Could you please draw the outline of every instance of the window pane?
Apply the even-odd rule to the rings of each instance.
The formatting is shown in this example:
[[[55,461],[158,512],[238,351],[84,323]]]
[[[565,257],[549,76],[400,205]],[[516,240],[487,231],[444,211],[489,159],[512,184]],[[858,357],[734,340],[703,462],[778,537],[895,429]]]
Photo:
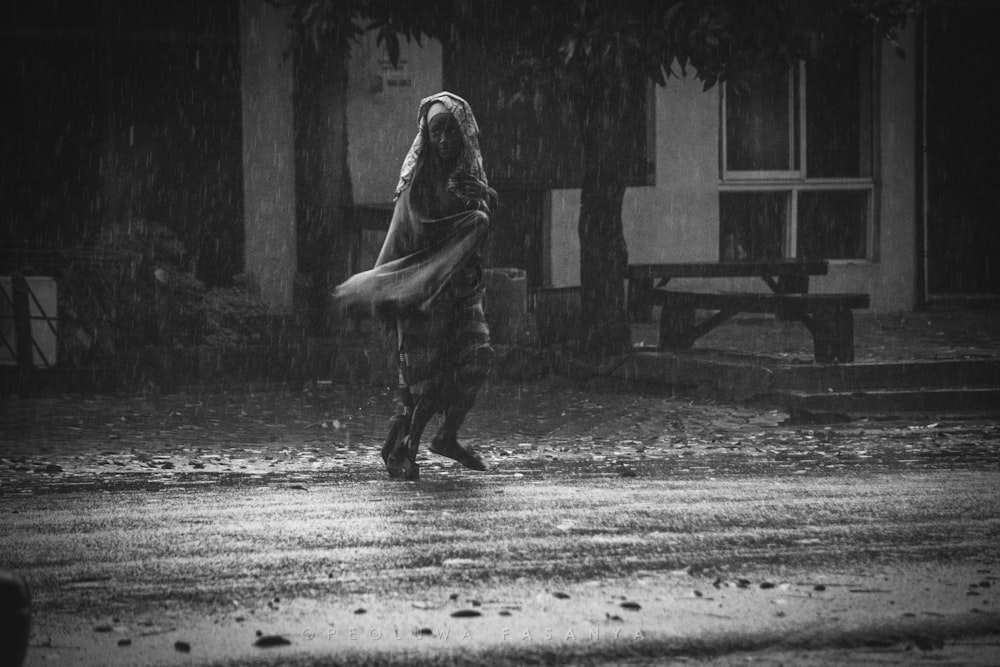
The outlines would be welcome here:
[[[776,259],[784,256],[783,247],[784,231],[788,217],[789,192],[720,192],[720,260],[751,259]]]
[[[872,171],[872,48],[869,39],[851,40],[845,36],[842,40],[828,45],[820,57],[806,63],[806,164],[807,178],[871,176]]]
[[[864,259],[867,255],[867,223],[870,192],[865,190],[853,191],[804,191],[799,194],[798,203],[797,255],[804,258],[823,259]]]
[[[730,171],[792,170],[796,168],[795,162],[794,101],[789,83],[789,72],[780,73],[774,72],[758,72],[727,84],[725,97],[726,129],[726,169]]]

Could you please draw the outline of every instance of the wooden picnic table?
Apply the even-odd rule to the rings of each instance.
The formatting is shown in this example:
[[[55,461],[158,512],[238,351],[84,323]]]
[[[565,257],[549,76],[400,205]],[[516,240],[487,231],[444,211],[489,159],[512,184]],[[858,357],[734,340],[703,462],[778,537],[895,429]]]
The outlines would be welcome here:
[[[739,260],[708,262],[689,262],[646,264],[633,264],[628,267],[630,281],[640,282],[645,281],[659,281],[656,287],[661,287],[674,278],[715,278],[760,277],[776,293],[807,293],[810,276],[826,275],[828,271],[828,262],[824,260],[775,259],[773,260]]]
[[[869,307],[870,299],[868,294],[809,294],[810,276],[826,275],[829,264],[823,260],[779,259],[774,260],[736,260],[732,261],[637,264],[628,266],[629,312],[635,321],[650,321],[652,305],[660,304],[659,345],[660,349],[688,349],[700,337],[740,312],[770,312],[781,318],[801,321],[813,335],[815,359],[820,362],[853,362],[853,309]],[[667,283],[676,278],[734,278],[759,276],[770,288],[770,293],[725,291],[703,292],[666,289]],[[713,315],[697,321],[696,310],[716,311]]]

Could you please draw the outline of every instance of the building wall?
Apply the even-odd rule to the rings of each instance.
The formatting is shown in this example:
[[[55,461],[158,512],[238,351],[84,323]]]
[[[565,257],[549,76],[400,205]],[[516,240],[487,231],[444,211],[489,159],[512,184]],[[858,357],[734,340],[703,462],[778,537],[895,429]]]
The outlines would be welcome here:
[[[240,0],[240,15],[245,233],[245,271],[260,288],[261,297],[273,313],[287,313],[292,309],[296,256],[295,183],[292,97],[293,83],[293,62],[282,55],[288,47],[287,20],[284,11],[274,8],[264,0]]]
[[[294,61],[285,55],[290,45],[286,11],[271,6],[266,0],[240,0],[240,22],[246,271],[259,286],[262,297],[274,313],[291,312],[297,264],[297,248],[293,91],[294,85]],[[355,203],[391,201],[402,161],[415,135],[419,100],[442,89],[442,54],[440,43],[401,44],[400,69],[388,71],[385,53],[370,34],[353,46],[349,67],[347,112],[348,162]]]
[[[871,311],[888,312],[913,310],[917,301],[917,267],[916,244],[919,223],[916,208],[916,108],[915,29],[911,27],[901,35],[901,45],[909,56],[905,59],[899,57],[890,45],[882,43],[879,77],[878,138],[878,165],[876,181],[877,212],[874,233],[874,261],[848,260],[831,261],[829,275],[812,279],[817,292],[864,292],[871,295]]]
[[[623,224],[631,263],[717,260],[718,256],[718,220],[719,88],[703,93],[700,81],[671,79],[656,91],[656,186],[628,189],[623,205]],[[872,298],[872,311],[912,310],[916,303],[915,124],[915,58],[900,59],[891,48],[883,44],[880,71],[879,143],[880,169],[874,261],[831,261],[829,275],[812,279],[815,292],[868,292]],[[550,285],[556,287],[579,285],[579,241],[577,233],[579,189],[553,190],[550,197],[545,244],[551,254],[546,263],[551,268]],[[679,288],[767,290],[759,278],[727,281],[676,281]],[[910,29],[901,36],[904,49],[912,55],[915,50],[914,31]]]
[[[384,49],[377,46],[373,35],[368,35],[353,46],[349,68],[347,121],[348,131],[348,158],[355,203],[367,203],[391,201],[398,178],[401,164],[414,138],[417,128],[417,113],[420,100],[442,90],[442,51],[440,43],[428,40],[421,46],[414,43],[401,42],[400,68],[392,71]]]
[[[622,216],[630,263],[640,263],[717,259],[718,237],[718,148],[719,104],[717,91],[702,92],[702,84],[692,79],[684,80],[670,78],[665,86],[656,88],[656,186],[628,188],[624,199]],[[549,227],[549,243],[553,253],[551,283],[555,287],[579,285],[579,242],[577,227],[580,196],[578,188],[552,191]]]

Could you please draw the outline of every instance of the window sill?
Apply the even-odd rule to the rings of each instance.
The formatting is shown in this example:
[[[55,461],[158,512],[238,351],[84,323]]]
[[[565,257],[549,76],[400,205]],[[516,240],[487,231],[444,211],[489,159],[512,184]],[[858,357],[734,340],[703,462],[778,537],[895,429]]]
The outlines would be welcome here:
[[[842,259],[826,259],[827,262],[830,268],[839,267],[862,266],[869,266],[877,264],[877,260],[862,258],[852,258],[846,259],[840,258]]]
[[[842,190],[846,189],[859,190],[870,189],[874,187],[874,180],[870,178],[818,179],[806,179],[792,178],[784,179],[768,178],[766,179],[729,179],[719,180],[718,185],[720,190],[782,190],[793,189],[826,190]]]

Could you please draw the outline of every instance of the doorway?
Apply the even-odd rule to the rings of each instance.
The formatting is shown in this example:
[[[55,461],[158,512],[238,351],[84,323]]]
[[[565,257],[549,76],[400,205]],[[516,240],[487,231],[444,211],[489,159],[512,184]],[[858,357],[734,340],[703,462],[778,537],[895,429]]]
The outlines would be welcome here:
[[[996,77],[1000,67],[1000,53],[993,44],[996,26],[1000,24],[1000,6],[990,3],[969,3],[930,8],[926,14],[924,36],[924,122],[925,252],[925,290],[928,303],[960,299],[994,297],[1000,294],[1000,264],[994,255],[1000,244],[1000,186],[996,180],[1000,170],[1000,92]]]

